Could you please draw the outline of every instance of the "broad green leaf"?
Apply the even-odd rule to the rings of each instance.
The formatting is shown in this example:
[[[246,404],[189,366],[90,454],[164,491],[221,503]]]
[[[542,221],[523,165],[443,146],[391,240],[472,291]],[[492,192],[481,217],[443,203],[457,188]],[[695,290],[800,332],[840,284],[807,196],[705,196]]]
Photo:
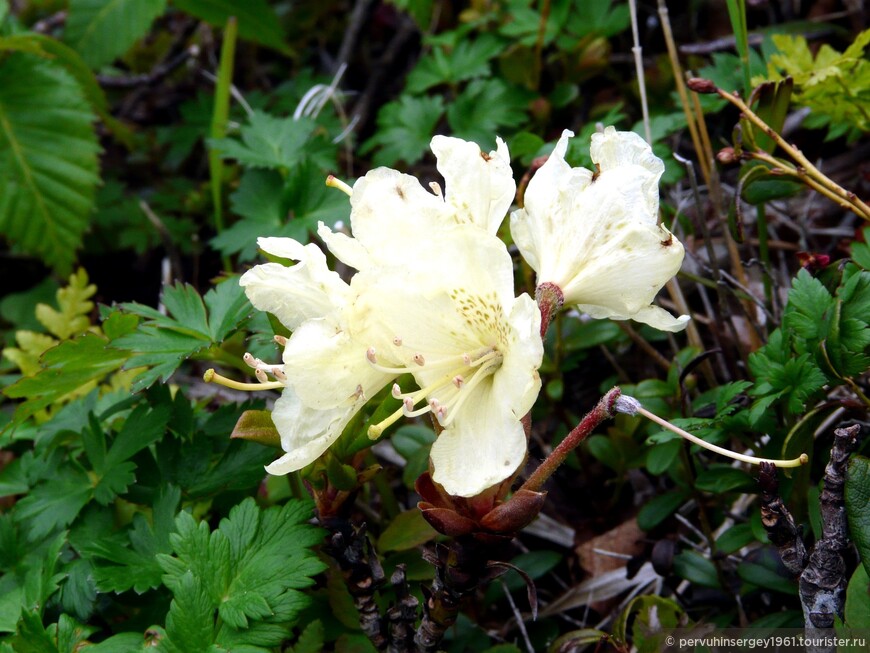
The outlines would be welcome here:
[[[324,626],[320,620],[315,620],[305,626],[291,652],[289,653],[320,653],[324,645]]]
[[[707,558],[693,551],[683,551],[674,557],[674,570],[677,575],[693,583],[707,587],[716,588],[720,587],[719,581],[714,563]]]
[[[244,39],[253,41],[280,51],[289,52],[279,18],[266,0],[246,0],[242,3],[235,0],[171,0],[174,6],[216,27],[223,28],[230,17],[237,18],[239,34]]]
[[[190,570],[179,578],[173,589],[174,596],[166,621],[166,637],[160,640],[160,650],[172,653],[214,653],[213,645],[215,636],[214,606],[200,579],[194,576]]]
[[[852,455],[849,461],[845,487],[845,501],[851,538],[854,541],[865,569],[870,573],[870,458],[858,455]]]
[[[766,565],[746,562],[741,562],[738,566],[737,572],[740,577],[747,582],[763,588],[769,589],[783,593],[796,595],[798,591],[798,583],[796,579],[784,576],[778,573]]]
[[[846,597],[844,612],[845,623],[848,628],[855,629],[870,629],[870,578],[866,569],[863,565],[858,565],[847,586]]]
[[[620,641],[627,642],[630,638],[640,653],[653,653],[663,650],[661,639],[661,631],[687,625],[688,617],[678,603],[671,599],[658,596],[639,596],[631,601],[617,617],[613,627],[613,637]]]
[[[31,32],[0,37],[0,49],[27,51],[53,60],[73,76],[78,83],[86,98],[105,125],[124,143],[129,143],[132,136],[130,129],[111,115],[105,94],[88,65],[76,51],[55,38]]]
[[[64,37],[69,44],[78,51],[85,62],[93,68],[98,68],[111,62],[129,50],[132,45],[149,31],[152,22],[165,10],[166,0],[70,0],[69,10]]]
[[[640,528],[644,530],[650,530],[659,524],[676,511],[679,507],[688,497],[688,493],[681,491],[671,491],[656,497],[644,505],[638,514],[637,521]]]
[[[0,169],[7,171],[0,183],[0,232],[20,251],[38,255],[64,274],[71,266],[87,225],[98,180],[97,153],[99,149],[92,126],[94,116],[75,80],[60,66],[28,54],[11,53],[0,62]]]
[[[27,610],[22,610],[21,616],[15,635],[12,639],[13,649],[16,653],[59,653],[58,648],[44,627],[39,612]]]
[[[749,474],[742,470],[725,465],[715,465],[699,473],[695,484],[698,489],[719,494],[730,491],[751,489],[755,486],[755,482]]]
[[[745,523],[735,525],[724,532],[716,539],[716,547],[717,551],[727,554],[734,553],[755,540],[751,525]]]
[[[377,544],[378,550],[382,552],[407,550],[418,546],[434,538],[438,534],[424,519],[420,510],[412,509],[401,513],[389,523],[378,539]]]

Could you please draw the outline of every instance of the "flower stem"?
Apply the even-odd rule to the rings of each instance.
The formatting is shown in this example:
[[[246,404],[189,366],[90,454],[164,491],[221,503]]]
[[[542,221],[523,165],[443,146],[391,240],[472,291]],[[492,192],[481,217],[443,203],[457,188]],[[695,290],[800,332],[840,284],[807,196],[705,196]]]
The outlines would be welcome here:
[[[815,167],[798,148],[790,144],[775,130],[768,125],[738,96],[716,87],[714,92],[738,108],[744,117],[772,139],[784,151],[792,158],[804,174],[801,178],[805,177],[828,191],[827,195],[836,197],[839,204],[851,210],[865,220],[870,220],[870,207],[853,193],[841,187]]]
[[[604,395],[598,403],[548,456],[522,486],[519,490],[539,491],[546,481],[564,461],[567,457],[582,441],[586,439],[599,424],[613,416],[616,411],[615,404],[621,393],[619,387],[614,387]]]

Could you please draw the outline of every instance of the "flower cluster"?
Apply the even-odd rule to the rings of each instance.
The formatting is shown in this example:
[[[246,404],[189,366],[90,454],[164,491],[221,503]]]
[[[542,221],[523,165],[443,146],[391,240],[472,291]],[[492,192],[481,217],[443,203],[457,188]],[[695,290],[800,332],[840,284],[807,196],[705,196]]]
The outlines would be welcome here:
[[[431,145],[446,186],[423,187],[416,178],[384,167],[370,171],[351,188],[332,178],[328,183],[350,194],[350,235],[319,225],[318,234],[334,257],[356,272],[346,281],[329,268],[322,249],[286,238],[260,238],[259,247],[275,257],[297,261],[292,267],[270,262],[245,272],[240,282],[255,308],[272,313],[293,335],[283,343],[283,363],[274,366],[246,356],[263,386],[284,389],[272,413],[285,454],[266,468],[272,474],[286,474],[312,463],[333,443],[367,400],[388,385],[402,407],[368,432],[374,439],[398,419],[431,413],[440,433],[431,450],[432,479],[450,495],[471,498],[515,475],[526,457],[527,443],[524,421],[540,390],[538,370],[542,360],[541,311],[529,294],[515,295],[512,257],[496,234],[513,201],[516,190],[506,145],[499,139],[496,150],[487,154],[473,143],[437,135]],[[524,207],[511,215],[512,234],[523,256],[538,275],[538,285],[554,289],[566,305],[574,305],[594,317],[631,318],[668,330],[682,329],[688,317],[676,319],[650,303],[657,290],[680,268],[683,246],[656,221],[661,163],[638,136],[609,129],[593,136],[592,153],[599,172],[570,168],[564,159],[569,131],[527,187]],[[413,378],[415,387],[399,387],[399,379]]]

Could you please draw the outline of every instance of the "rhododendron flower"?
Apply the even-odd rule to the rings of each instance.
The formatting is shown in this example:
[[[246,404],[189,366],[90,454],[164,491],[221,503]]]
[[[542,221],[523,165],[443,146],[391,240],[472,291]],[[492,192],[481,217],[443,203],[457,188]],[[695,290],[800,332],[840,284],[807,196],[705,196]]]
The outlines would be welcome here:
[[[290,238],[260,238],[257,243],[265,251],[278,257],[300,261],[292,267],[271,263],[256,266],[243,275],[240,281],[254,307],[274,314],[284,326],[293,332],[284,347],[282,364],[271,365],[247,356],[246,360],[256,371],[262,387],[284,388],[282,395],[275,404],[271,417],[281,437],[282,447],[287,453],[265,468],[271,474],[284,474],[301,469],[315,460],[339,437],[343,429],[369,396],[383,388],[394,376],[374,370],[366,361],[364,341],[355,341],[354,294],[350,286],[328,268],[324,254],[315,244],[303,245]],[[267,375],[277,379],[269,383]]]
[[[512,236],[524,258],[536,272],[538,286],[551,283],[560,289],[564,305],[572,305],[595,318],[632,319],[662,330],[677,331],[685,327],[688,316],[675,318],[662,308],[650,305],[656,293],[679,270],[684,254],[683,245],[664,227],[657,224],[659,201],[658,184],[665,166],[639,135],[610,128],[592,135],[591,156],[599,170],[595,173],[583,168],[571,168],[564,158],[572,132],[566,130],[547,161],[534,175],[525,193],[524,207],[511,215]]]
[[[380,424],[371,427],[374,437],[401,417],[432,413],[442,429],[431,449],[433,479],[454,496],[472,497],[513,475],[526,457],[527,441],[521,419],[531,408],[542,385],[537,371],[543,357],[539,310],[529,295],[514,296],[511,259],[502,241],[470,225],[459,225],[434,234],[432,242],[418,238],[414,266],[379,270],[376,276],[364,271],[354,280],[372,284],[360,292],[357,309],[368,316],[371,342],[366,354],[373,368],[387,373],[412,374],[420,390],[405,390],[394,384],[393,396],[403,401],[402,407]]]
[[[351,207],[350,226],[354,237],[350,238],[342,233],[335,233],[321,223],[318,233],[333,253],[346,264],[358,270],[385,264],[399,265],[402,259],[410,256],[405,244],[424,238],[432,238],[433,232],[454,224],[471,224],[490,234],[495,234],[511,206],[516,189],[510,166],[507,147],[501,139],[497,139],[497,150],[486,154],[474,143],[451,137],[435,136],[431,143],[439,171],[445,179],[445,189],[435,182],[425,189],[415,177],[387,168],[376,168],[357,181],[352,189],[334,180],[327,182],[342,188],[350,195]],[[383,239],[388,232],[391,239]]]
[[[540,389],[539,368],[543,354],[538,307],[528,295],[514,296],[512,258],[495,234],[511,203],[515,189],[504,144],[487,156],[473,143],[437,136],[432,145],[447,186],[425,190],[415,178],[384,168],[373,170],[350,188],[332,179],[330,183],[351,193],[351,236],[333,232],[321,224],[319,232],[335,257],[359,271],[348,284],[328,268],[321,250],[286,238],[260,238],[261,248],[274,255],[299,261],[293,268],[270,262],[248,271],[240,280],[255,307],[274,313],[293,334],[286,342],[281,366],[246,358],[269,387],[285,387],[272,415],[286,454],[267,468],[270,473],[288,473],[309,464],[327,449],[369,397],[400,376],[411,374],[420,389],[406,391],[394,384],[393,395],[403,403],[395,413],[369,431],[374,438],[402,417],[432,413],[442,429],[431,451],[434,480],[455,496],[474,496],[514,475],[525,458],[527,443],[521,419],[530,409]]]

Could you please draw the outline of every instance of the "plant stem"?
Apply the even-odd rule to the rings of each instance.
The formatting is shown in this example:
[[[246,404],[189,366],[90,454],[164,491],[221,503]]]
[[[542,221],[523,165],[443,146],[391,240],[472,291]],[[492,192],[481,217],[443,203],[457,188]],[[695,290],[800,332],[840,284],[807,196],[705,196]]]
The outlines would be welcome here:
[[[229,112],[229,106],[237,32],[237,21],[235,17],[229,17],[224,33],[215,94],[210,134],[211,139],[225,138]],[[213,147],[209,147],[208,155],[215,228],[218,235],[224,230],[221,192],[223,171],[223,161],[219,153]],[[223,269],[228,272],[232,269],[231,261],[228,256],[222,256]]]
[[[598,403],[562,441],[532,474],[519,490],[539,491],[546,481],[565,460],[570,453],[584,440],[588,437],[601,422],[612,417],[615,413],[614,404],[622,392],[618,387],[614,387],[604,395]]]

